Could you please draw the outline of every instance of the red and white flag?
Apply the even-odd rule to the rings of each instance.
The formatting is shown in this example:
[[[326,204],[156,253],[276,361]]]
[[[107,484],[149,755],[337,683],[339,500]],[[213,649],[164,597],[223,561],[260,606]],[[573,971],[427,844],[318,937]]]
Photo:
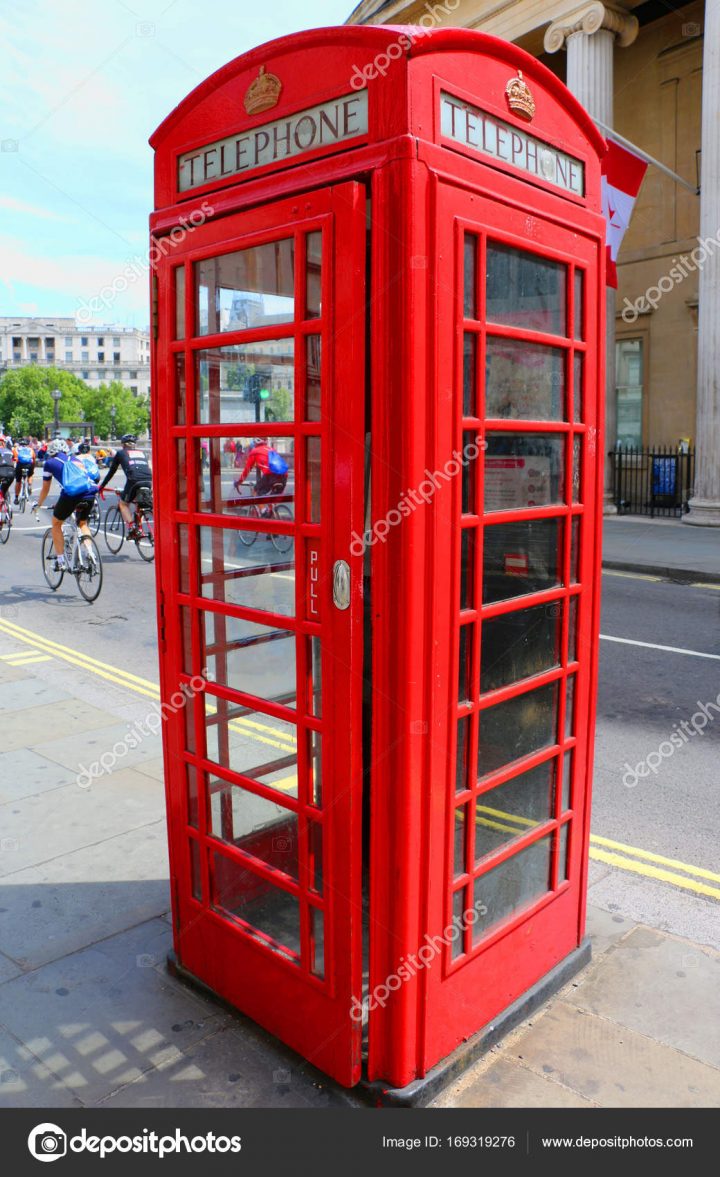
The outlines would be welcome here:
[[[616,262],[620,246],[628,225],[648,164],[636,155],[610,139],[607,152],[602,162],[602,206],[607,225],[607,285],[618,288]]]

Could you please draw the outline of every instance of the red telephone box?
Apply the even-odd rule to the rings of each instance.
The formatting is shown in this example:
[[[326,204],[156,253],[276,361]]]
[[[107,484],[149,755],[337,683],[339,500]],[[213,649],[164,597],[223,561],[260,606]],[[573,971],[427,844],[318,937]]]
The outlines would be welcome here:
[[[439,1073],[462,1042],[477,1044],[582,963],[598,629],[604,281],[599,159],[605,144],[584,110],[549,70],[511,44],[472,31],[342,27],[282,38],[237,58],[193,91],[155,132],[153,407],[165,764],[177,965],[347,1086],[364,1077],[397,1089]]]

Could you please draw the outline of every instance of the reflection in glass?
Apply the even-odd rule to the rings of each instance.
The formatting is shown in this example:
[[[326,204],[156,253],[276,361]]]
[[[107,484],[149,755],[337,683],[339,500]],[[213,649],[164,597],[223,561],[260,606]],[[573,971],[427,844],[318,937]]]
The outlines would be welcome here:
[[[194,672],[193,667],[192,644],[192,614],[190,608],[182,605],[179,610],[180,621],[181,667],[182,672],[191,677]]]
[[[191,885],[191,891],[193,898],[200,902],[202,901],[201,859],[199,843],[192,837],[189,841],[190,851]]]
[[[575,435],[573,439],[573,458],[572,481],[572,502],[580,502],[581,470],[581,453],[582,439],[580,435]]]
[[[297,745],[295,725],[205,692],[204,697],[207,755],[208,759],[288,796],[297,798]]]
[[[177,425],[184,425],[186,422],[186,410],[185,412],[186,398],[185,359],[184,355],[177,353],[175,356],[175,420]]]
[[[309,887],[319,895],[323,894],[323,826],[316,821],[308,820],[307,825],[308,851],[308,869]]]
[[[323,912],[309,905],[308,912],[309,918],[311,959],[309,967],[311,973],[322,980],[325,974],[324,953],[324,919]]]
[[[454,820],[454,875],[457,876],[465,872],[465,849],[466,827],[466,818],[467,806],[460,806],[455,809]]]
[[[459,702],[467,702],[470,698],[470,675],[471,653],[471,641],[472,625],[465,625],[460,627],[459,644]]]
[[[199,794],[198,779],[200,775],[199,770],[190,765],[186,765],[186,790],[187,818],[188,824],[196,828],[198,827],[199,804]]]
[[[573,364],[574,372],[574,410],[573,417],[576,422],[583,422],[584,390],[583,374],[584,370],[584,358],[583,354],[579,352],[575,352]]]
[[[321,500],[321,439],[316,437],[309,437],[306,442],[306,469],[307,491],[307,522],[320,522]]]
[[[570,570],[570,584],[578,583],[579,556],[580,516],[573,516],[571,526],[571,547]]]
[[[220,437],[194,438],[194,474],[197,479],[198,511],[227,514],[242,518],[250,517],[247,505],[255,490],[261,475],[260,467],[252,454],[253,438]],[[283,491],[284,495],[293,495],[295,483],[294,442],[291,437],[272,437],[272,446],[288,465],[287,481]],[[292,503],[278,504],[278,518],[292,515]],[[244,483],[236,487],[236,481],[246,468],[249,460],[251,464]]]
[[[264,935],[271,938],[277,950],[299,963],[300,945],[300,921],[298,900],[293,896],[275,887],[243,865],[215,851],[211,856],[212,866],[212,906],[222,913],[237,917]]]
[[[453,895],[453,914],[452,916],[454,928],[461,929],[463,926],[466,907],[466,889],[464,887]],[[455,960],[464,954],[464,934],[453,935],[451,942],[451,959]]]
[[[487,447],[485,455],[485,483],[484,494],[486,511],[505,510],[563,503],[563,488],[565,441],[563,436],[542,434],[490,433],[487,437]]]
[[[543,672],[560,665],[560,637],[562,629],[562,603],[555,602],[511,612],[483,621],[481,632],[481,691],[486,692]]]
[[[475,834],[475,858],[476,862],[510,842],[526,834],[539,824],[553,818],[554,786],[556,762],[553,758],[478,796],[476,801]]]
[[[560,421],[564,419],[564,386],[565,354],[562,349],[511,339],[488,337],[486,349],[486,417],[497,418]]]
[[[175,442],[177,447],[175,488],[176,490],[176,509],[182,511],[188,510],[188,484],[186,474],[186,443],[184,439],[179,439]]]
[[[296,704],[295,635],[291,632],[219,613],[214,613],[202,610],[201,659],[208,681],[239,691],[294,708]]]
[[[176,529],[177,535],[177,552],[179,587],[181,592],[186,594],[190,592],[189,568],[189,530],[187,524],[178,524]]]
[[[470,719],[466,716],[458,719],[457,731],[456,774],[456,791],[462,791],[469,787],[467,765],[468,744]]]
[[[483,542],[483,602],[488,603],[508,599],[558,586],[561,582],[561,567],[563,522],[559,519],[538,519],[493,525],[485,527]]]
[[[287,238],[195,262],[194,270],[197,296],[197,335],[252,329],[291,321],[294,314],[294,239]]]
[[[317,718],[322,718],[322,668],[321,639],[313,636],[309,640],[310,658],[311,680],[309,691],[309,713]]]
[[[574,276],[574,302],[575,306],[574,313],[575,317],[574,338],[580,340],[584,339],[584,314],[583,285],[583,270],[576,268]]]
[[[474,432],[467,431],[463,433],[463,454],[467,456],[462,464],[461,487],[461,509],[464,514],[475,513],[475,498],[476,472],[478,459],[477,455],[478,449]]]
[[[196,391],[198,423],[256,426],[260,436],[262,423],[292,421],[294,417],[294,343],[291,337],[230,346],[197,352]]]
[[[552,836],[548,835],[532,844],[475,880],[474,891],[474,903],[481,906],[481,914],[473,929],[473,943],[477,943],[484,935],[501,922],[530,904],[550,889],[550,872]]]
[[[563,777],[561,807],[561,812],[565,812],[571,808],[571,782],[572,776],[573,752],[567,752],[563,758]]]
[[[461,531],[461,557],[460,580],[460,609],[472,608],[473,602],[474,570],[474,560],[476,529],[472,528],[467,528]]]
[[[319,230],[307,234],[306,239],[306,313],[305,317],[308,319],[320,317],[322,311],[321,300],[322,234]]]
[[[464,336],[463,367],[463,417],[479,416],[479,411],[477,407],[476,388],[475,389],[476,375],[477,335],[472,332],[466,332]]]
[[[176,307],[175,339],[182,340],[185,336],[185,268],[183,264],[174,269],[175,285]]]
[[[298,819],[296,814],[277,803],[253,794],[239,786],[231,784],[214,775],[209,781],[210,815],[210,831],[212,835],[298,880]]]
[[[566,738],[572,737],[574,730],[575,690],[575,675],[571,675],[567,679],[566,707],[565,718],[565,734]]]
[[[313,804],[318,807],[322,807],[322,734],[312,729],[309,733],[310,747],[309,767],[311,776],[309,791],[309,796]]]
[[[476,318],[476,283],[475,272],[476,246],[477,238],[471,234],[465,234],[464,245],[464,316],[467,320]]]
[[[295,565],[293,552],[277,552],[269,533],[260,531],[250,533],[256,537],[250,547],[237,529],[199,527],[201,596],[222,602],[292,617],[295,611]]]
[[[550,683],[482,710],[479,715],[478,776],[483,776],[519,758],[553,745],[557,739],[558,683]]]
[[[574,662],[577,658],[577,619],[579,598],[576,595],[570,598],[568,606],[569,610],[568,631],[568,662]]]
[[[305,376],[306,384],[306,420],[310,422],[317,422],[321,420],[322,405],[321,398],[321,335],[310,335],[306,337],[305,348],[306,372]]]
[[[487,321],[562,336],[566,335],[565,318],[565,299],[566,267],[562,264],[497,242],[488,242],[486,267],[487,279]]]
[[[558,875],[558,882],[564,881],[570,878],[569,865],[569,847],[568,843],[569,825],[569,821],[560,827],[559,836]]]

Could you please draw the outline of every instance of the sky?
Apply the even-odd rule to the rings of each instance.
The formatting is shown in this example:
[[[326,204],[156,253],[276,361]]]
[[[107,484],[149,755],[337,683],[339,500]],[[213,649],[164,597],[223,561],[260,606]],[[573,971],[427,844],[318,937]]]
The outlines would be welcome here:
[[[306,28],[344,23],[356,0],[243,0],[230,4],[177,0],[0,0],[0,316],[78,316],[82,325],[100,323],[146,328],[149,320],[147,281],[144,276],[149,214],[152,209],[152,156],[148,137],[176,104],[203,79],[237,55],[276,37]],[[130,263],[142,275],[98,315],[91,315],[87,307]]]

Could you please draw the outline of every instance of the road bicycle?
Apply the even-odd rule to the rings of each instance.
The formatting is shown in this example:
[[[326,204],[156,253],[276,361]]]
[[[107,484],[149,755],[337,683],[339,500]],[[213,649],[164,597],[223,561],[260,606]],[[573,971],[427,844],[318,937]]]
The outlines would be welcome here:
[[[58,569],[51,527],[46,530],[43,537],[41,554],[43,574],[48,585],[53,591],[57,591],[63,580],[65,573],[75,576],[77,587],[84,599],[90,603],[94,602],[100,594],[103,581],[103,570],[101,557],[94,539],[90,537],[81,538],[74,513],[63,525],[66,567]]]
[[[93,537],[97,536],[101,525],[102,519],[98,497],[97,495],[94,500],[92,508],[87,521],[89,529]]]
[[[293,515],[289,505],[282,503],[263,503],[265,496],[247,502],[238,509],[239,518],[257,520],[258,530],[237,530],[237,535],[242,545],[249,548],[255,543],[259,536],[265,539],[269,539],[277,551],[282,554],[288,553],[293,548],[294,538],[291,534],[264,531],[262,525],[266,520],[275,520],[285,522],[293,522]],[[270,488],[269,495],[278,495],[283,493],[284,487],[282,483],[276,483]]]
[[[0,543],[5,544],[10,537],[13,516],[11,503],[8,500],[5,495],[0,492]]]
[[[140,487],[137,492],[135,502],[129,505],[134,509],[133,535],[126,534],[126,524],[118,504],[109,509],[105,516],[104,527],[105,541],[110,552],[114,555],[118,554],[127,538],[132,538],[139,554],[146,562],[153,562],[155,555],[154,532],[154,518],[151,488]],[[119,497],[121,492],[112,488],[114,493]]]
[[[16,505],[21,513],[24,513],[27,505],[31,500],[31,494],[28,489],[29,470],[23,468],[20,493],[18,497],[18,501]]]

